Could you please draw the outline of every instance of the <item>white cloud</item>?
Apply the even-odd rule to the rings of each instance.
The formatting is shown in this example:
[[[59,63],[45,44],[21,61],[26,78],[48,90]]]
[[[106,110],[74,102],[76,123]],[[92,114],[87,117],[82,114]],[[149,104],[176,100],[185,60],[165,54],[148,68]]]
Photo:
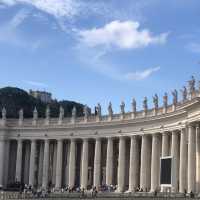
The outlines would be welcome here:
[[[145,47],[150,45],[151,44],[163,44],[165,43],[167,39],[168,33],[163,33],[159,35],[155,36],[152,35],[148,29],[139,30],[140,25],[139,22],[133,21],[126,21],[122,22],[118,21],[113,21],[100,28],[95,28],[88,30],[83,30],[78,33],[80,37],[81,42],[90,47],[102,46],[113,47],[117,47],[123,49],[133,49]]]
[[[0,3],[7,4],[5,5],[11,6],[17,4],[27,4],[31,5],[40,10],[47,13],[52,15],[56,17],[70,17],[76,15],[79,11],[80,3],[76,0],[0,0]]]
[[[142,80],[147,78],[153,74],[154,73],[160,70],[160,67],[156,67],[152,68],[149,68],[142,71],[131,72],[121,76],[122,80]]]
[[[200,53],[200,43],[191,43],[187,45],[187,47],[191,52],[196,53]]]

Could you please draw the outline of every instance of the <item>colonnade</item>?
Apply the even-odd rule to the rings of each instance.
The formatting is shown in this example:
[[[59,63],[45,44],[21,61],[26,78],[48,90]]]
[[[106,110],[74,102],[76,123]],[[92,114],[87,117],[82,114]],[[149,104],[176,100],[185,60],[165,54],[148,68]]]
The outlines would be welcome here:
[[[134,192],[138,187],[144,191],[148,192],[152,192],[156,190],[162,190],[160,183],[160,157],[172,156],[174,160],[173,185],[172,192],[183,192],[186,190],[189,192],[200,192],[200,139],[199,124],[195,124],[176,130],[156,133],[125,136],[101,138],[67,139],[58,139],[53,141],[56,143],[55,156],[54,160],[55,164],[54,172],[55,176],[55,188],[58,189],[67,185],[71,188],[77,186],[76,176],[80,175],[80,180],[78,184],[81,188],[88,188],[89,183],[98,188],[103,184],[110,185],[117,185],[117,191],[122,192],[127,191]],[[30,147],[28,169],[28,180],[27,184],[38,187],[40,183],[43,188],[49,187],[49,171],[51,159],[50,158],[50,147],[51,139],[46,138],[44,141],[33,139],[30,141]],[[17,181],[22,182],[23,164],[23,147],[25,139],[19,138],[17,141],[15,161],[10,157],[7,168],[15,162],[15,171],[14,176]],[[6,159],[4,159],[5,147],[5,140],[0,140],[0,172],[0,185],[4,185],[5,181],[5,175],[4,171]],[[94,156],[92,159],[93,164],[92,169],[92,181],[89,181],[89,157],[93,149],[94,151]],[[81,155],[79,173],[77,173],[77,141],[81,146]],[[66,169],[68,173],[66,184],[63,183],[63,172]],[[63,169],[64,157],[67,157],[68,162],[67,167]],[[117,178],[114,184],[114,168],[117,168]],[[66,154],[63,150],[65,145],[68,145],[69,152]],[[115,151],[117,154],[117,165],[114,164]],[[106,157],[101,154],[106,147]],[[94,145],[94,149],[90,148],[91,141]],[[36,153],[41,152],[37,160]],[[102,159],[105,159],[105,165],[102,164]],[[35,174],[36,168],[38,169],[37,177]],[[101,171],[105,167],[105,174]],[[35,181],[39,176],[41,180]],[[38,146],[38,141],[43,144]],[[125,163],[129,163],[128,167]],[[9,156],[12,156],[10,152]]]

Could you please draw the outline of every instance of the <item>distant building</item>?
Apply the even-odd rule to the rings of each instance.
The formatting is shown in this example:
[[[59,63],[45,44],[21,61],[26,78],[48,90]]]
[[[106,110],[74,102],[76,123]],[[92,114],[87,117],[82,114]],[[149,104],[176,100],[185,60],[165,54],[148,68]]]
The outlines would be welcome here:
[[[36,91],[30,90],[29,92],[31,96],[35,97],[35,98],[40,100],[45,103],[50,103],[52,100],[52,94],[48,92],[44,91]]]

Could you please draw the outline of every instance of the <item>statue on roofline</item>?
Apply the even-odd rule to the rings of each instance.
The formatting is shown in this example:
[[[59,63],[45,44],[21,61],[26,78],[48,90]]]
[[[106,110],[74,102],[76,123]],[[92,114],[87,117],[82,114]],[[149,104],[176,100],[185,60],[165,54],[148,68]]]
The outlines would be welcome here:
[[[176,89],[173,91],[172,90],[173,101],[173,105],[176,105],[178,102],[178,93]]]
[[[147,102],[147,100],[148,102],[147,97],[144,97],[143,103],[143,107],[144,111],[147,111],[148,107]]]
[[[109,102],[108,111],[109,116],[112,116],[113,115],[112,104],[113,103]]]
[[[124,114],[125,112],[125,105],[124,101],[122,101],[120,106],[121,112],[121,114]]]
[[[136,101],[134,97],[132,100],[132,110],[134,114],[136,111]]]
[[[153,101],[155,109],[158,109],[158,95],[156,93],[153,98]]]
[[[192,75],[191,80],[188,81],[189,93],[192,94],[195,92],[195,81],[196,83],[194,76],[193,77]]]
[[[168,104],[168,94],[166,92],[163,97],[163,107],[167,108]]]

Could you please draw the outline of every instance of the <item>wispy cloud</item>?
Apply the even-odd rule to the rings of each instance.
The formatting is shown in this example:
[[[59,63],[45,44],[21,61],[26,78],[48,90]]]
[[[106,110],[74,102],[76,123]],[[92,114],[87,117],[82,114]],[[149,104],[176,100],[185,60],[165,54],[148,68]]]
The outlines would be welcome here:
[[[159,35],[155,36],[152,35],[148,29],[139,30],[140,26],[139,22],[133,21],[126,21],[122,22],[118,21],[113,21],[100,28],[95,28],[88,30],[84,30],[79,32],[81,42],[90,47],[95,47],[103,45],[103,46],[110,47],[117,47],[121,49],[134,49],[139,48],[146,47],[152,44],[162,44],[166,43],[168,35],[168,33],[163,33]]]
[[[31,81],[25,80],[23,82],[29,85],[36,87],[44,88],[48,88],[48,85],[44,83],[35,81]]]
[[[153,74],[154,73],[160,70],[160,67],[156,67],[152,68],[149,68],[142,71],[137,71],[128,73],[122,76],[122,79],[125,80],[142,80],[147,78]]]
[[[80,6],[78,1],[76,0],[47,0],[49,1],[45,0],[1,0],[1,2],[9,6],[12,6],[16,4],[27,4],[31,5],[40,10],[47,13],[52,15],[56,17],[70,17],[75,15],[78,13],[79,7]]]

